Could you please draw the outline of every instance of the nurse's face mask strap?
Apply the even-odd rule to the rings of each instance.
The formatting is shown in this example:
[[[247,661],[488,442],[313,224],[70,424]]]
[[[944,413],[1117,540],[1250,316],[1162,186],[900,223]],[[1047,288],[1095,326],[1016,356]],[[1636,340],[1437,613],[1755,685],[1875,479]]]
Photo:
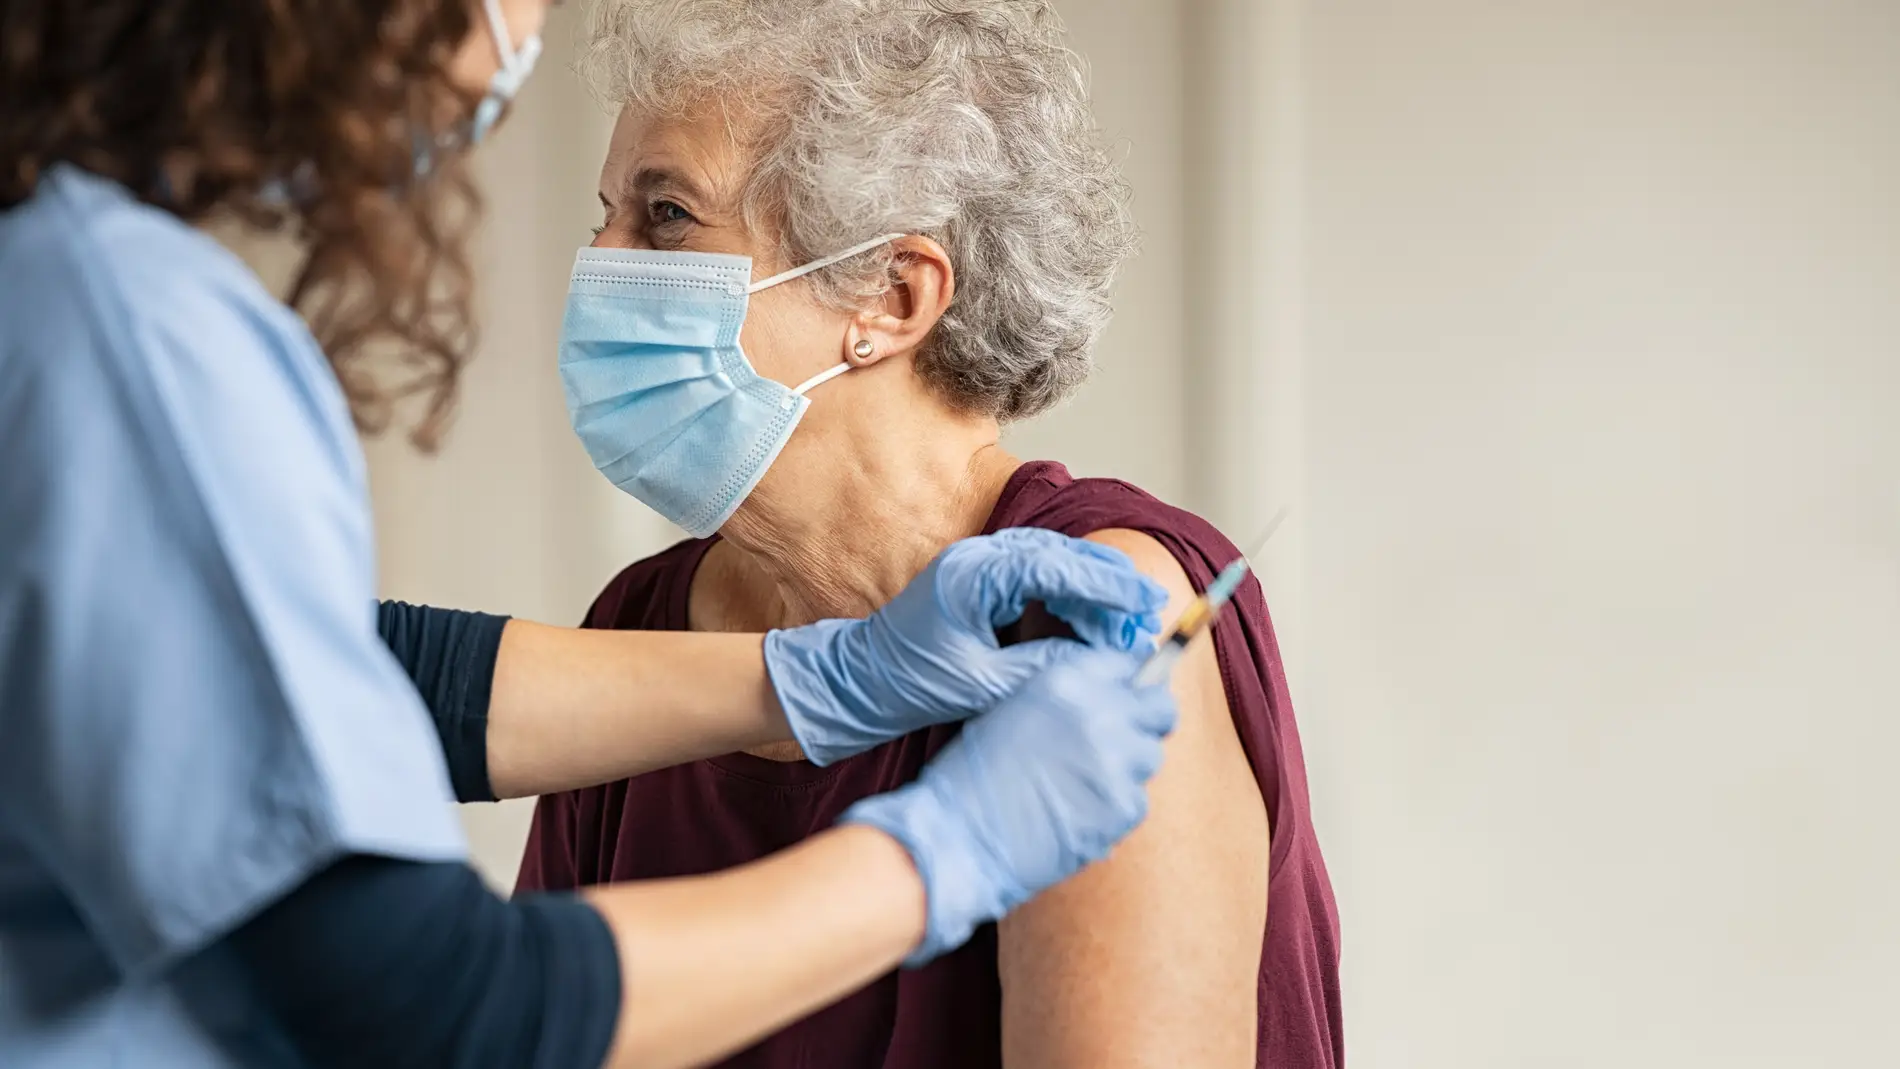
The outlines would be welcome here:
[[[536,34],[528,36],[517,49],[514,45],[499,0],[484,0],[483,8],[489,32],[496,51],[498,67],[468,129],[470,144],[480,143],[498,122],[503,111],[516,97],[538,61],[542,48],[540,36]]]

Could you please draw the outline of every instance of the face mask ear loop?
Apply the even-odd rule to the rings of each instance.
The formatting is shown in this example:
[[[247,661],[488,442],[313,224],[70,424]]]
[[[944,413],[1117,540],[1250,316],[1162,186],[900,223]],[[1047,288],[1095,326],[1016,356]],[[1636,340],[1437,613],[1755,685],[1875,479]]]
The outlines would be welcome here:
[[[901,233],[893,233],[880,236],[852,247],[834,255],[782,273],[751,285],[747,290],[748,294],[754,294],[810,274],[907,236]]]
[[[789,409],[795,405],[797,398],[805,396],[813,389],[840,376],[853,369],[853,365],[846,360],[812,377],[791,390],[781,403],[781,407]]]
[[[493,42],[496,48],[499,66],[505,72],[510,72],[515,65],[516,53],[499,0],[485,0],[484,9]]]

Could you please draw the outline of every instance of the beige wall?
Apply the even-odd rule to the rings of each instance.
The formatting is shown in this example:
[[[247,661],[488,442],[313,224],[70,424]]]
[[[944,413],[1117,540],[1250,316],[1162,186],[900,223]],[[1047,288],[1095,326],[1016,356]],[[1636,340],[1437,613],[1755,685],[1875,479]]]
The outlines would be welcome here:
[[[1098,378],[1074,405],[1014,435],[1018,450],[1129,478],[1206,512],[1240,538],[1283,501],[1298,509],[1264,568],[1292,664],[1321,826],[1344,912],[1352,1062],[1362,1067],[1874,1065],[1900,1052],[1900,848],[1890,827],[1900,794],[1887,768],[1900,740],[1900,4],[1892,0],[1380,3],[1369,0],[1070,0],[1061,6],[1095,66],[1101,121],[1124,144],[1148,246],[1125,280]],[[670,538],[665,526],[599,480],[567,430],[552,365],[566,266],[593,219],[592,186],[606,125],[563,72],[560,31],[548,66],[491,152],[487,345],[448,453],[426,464],[384,445],[372,450],[388,594],[573,621],[613,569]],[[480,859],[501,880],[513,872],[523,811],[470,811]]]
[[[1313,4],[1308,15],[1306,394],[1310,650],[1305,713],[1324,735],[1326,815],[1348,924],[1349,988],[1360,1065],[1808,1066],[1889,1063],[1900,1057],[1900,846],[1891,824],[1900,796],[1887,761],[1900,743],[1900,4],[1861,2]]]

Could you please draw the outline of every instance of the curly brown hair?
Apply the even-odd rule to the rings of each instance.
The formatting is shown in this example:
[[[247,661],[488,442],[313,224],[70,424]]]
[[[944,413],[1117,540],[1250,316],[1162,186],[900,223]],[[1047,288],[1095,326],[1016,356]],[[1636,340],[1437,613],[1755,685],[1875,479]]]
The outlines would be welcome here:
[[[387,427],[399,398],[420,394],[427,403],[411,434],[419,446],[432,449],[452,410],[457,379],[474,341],[470,308],[473,286],[465,248],[480,205],[457,152],[440,153],[426,175],[418,176],[413,147],[438,143],[473,103],[449,78],[449,65],[474,27],[470,0],[0,0],[0,211],[26,200],[49,167],[66,162],[123,184],[141,199],[196,225],[226,215],[265,232],[289,232],[301,242],[307,257],[289,296],[325,350],[361,428],[372,433]]]

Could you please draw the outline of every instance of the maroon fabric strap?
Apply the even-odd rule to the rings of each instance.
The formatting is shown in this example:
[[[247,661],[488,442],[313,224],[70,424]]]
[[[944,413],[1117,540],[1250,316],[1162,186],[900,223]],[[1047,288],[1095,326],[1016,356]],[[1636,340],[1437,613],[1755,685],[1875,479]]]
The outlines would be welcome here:
[[[540,801],[518,884],[521,890],[560,890],[594,883],[707,873],[755,860],[827,828],[855,801],[908,783],[957,729],[939,728],[917,733],[826,769],[734,754]],[[1261,587],[1250,578],[1235,599],[1233,614],[1214,630],[1217,658],[1238,733],[1268,808],[1272,832],[1268,914],[1259,979],[1259,1068],[1334,1069],[1343,1063],[1338,967],[1339,926],[1332,891],[1311,822],[1304,764],[1284,674]],[[919,970],[897,972],[721,1064],[734,1069],[1002,1069],[995,926],[986,926],[967,946]],[[1210,524],[1116,480],[1074,479],[1059,463],[1037,462],[1021,466],[1005,487],[986,530],[1032,526],[1080,536],[1107,529],[1132,529],[1151,535],[1173,555],[1198,590],[1240,552]],[[629,567],[599,596],[586,622],[591,628],[685,630],[691,580],[711,540],[686,542]]]

